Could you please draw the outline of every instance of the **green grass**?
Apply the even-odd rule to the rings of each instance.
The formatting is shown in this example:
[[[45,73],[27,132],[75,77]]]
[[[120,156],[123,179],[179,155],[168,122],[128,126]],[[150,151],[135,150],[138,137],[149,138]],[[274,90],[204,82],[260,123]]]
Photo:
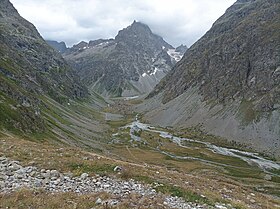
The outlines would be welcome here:
[[[207,198],[195,193],[196,192],[190,191],[189,191],[178,186],[171,185],[159,182],[155,180],[150,177],[141,175],[133,175],[135,176],[131,177],[137,181],[142,182],[148,184],[153,184],[157,185],[153,188],[158,192],[162,192],[161,193],[179,197],[183,198],[186,202],[201,203],[211,205],[213,205],[213,201],[212,201]]]
[[[280,198],[280,191],[279,187],[273,187],[265,186],[260,188],[264,189],[266,194],[268,194],[276,196],[276,197]]]
[[[21,136],[26,132],[32,133],[35,132],[38,127],[37,124],[33,124],[31,120],[30,120],[34,115],[33,111],[27,108],[23,107],[17,107],[18,103],[15,100],[11,99],[1,92],[0,93],[0,100],[2,100],[0,103],[0,114],[1,118],[0,123],[0,129],[5,129],[13,133]]]
[[[271,181],[278,183],[280,183],[280,177],[278,176],[273,176]],[[280,192],[279,193],[280,195]]]
[[[137,181],[149,184],[151,184],[155,182],[153,179],[147,176],[139,175],[135,175],[137,176],[133,176],[133,180],[134,179]]]
[[[150,177],[141,175],[137,175],[132,177],[137,181],[152,185],[152,184],[156,183],[154,188],[157,192],[161,192],[161,193],[179,197],[183,198],[186,202],[201,203],[211,205],[213,205],[213,201],[212,201],[207,198],[195,193],[196,192],[190,191],[189,191],[178,186],[171,185],[159,182],[155,180]]]
[[[257,120],[259,115],[259,113],[254,109],[254,105],[253,105],[252,101],[250,101],[243,99],[239,107],[238,116],[240,119],[243,125],[248,125],[253,122]]]
[[[14,107],[16,106],[16,102],[12,100],[7,97],[3,96],[3,95],[0,91],[0,97],[2,101],[0,104],[0,113],[1,117],[0,124],[1,125],[5,127],[12,128],[13,126],[10,122],[11,120],[15,121],[19,121],[21,118],[21,116],[18,109],[14,109],[11,107],[15,106]]]
[[[277,170],[275,169],[269,171],[280,176],[280,169]]]
[[[225,167],[227,175],[234,176],[232,177],[245,178],[251,178],[262,179],[262,173],[263,173],[260,169],[256,168],[237,168]]]
[[[129,119],[122,119],[124,120],[112,121],[106,121],[106,125],[107,123],[110,127],[111,125],[111,128],[115,129],[119,129],[117,128],[122,127],[128,124],[129,123]]]
[[[35,133],[31,133],[23,137],[25,139],[30,141],[39,142],[44,142],[49,138],[53,137],[50,132],[46,131],[47,132],[38,133],[40,132]]]
[[[5,58],[3,57],[1,58],[0,59],[0,67],[1,67],[8,71],[13,73],[17,73],[18,71],[19,66],[17,66],[15,62],[12,60],[6,57]]]
[[[173,134],[175,136],[183,137],[191,139],[196,140],[207,142],[209,142],[218,146],[221,146],[227,148],[235,148],[239,150],[248,151],[252,151],[251,149],[247,148],[245,144],[239,143],[235,141],[229,141],[224,138],[210,134],[201,129],[201,127],[197,126],[196,127],[192,127],[178,130],[175,130]]]
[[[177,186],[170,185],[166,184],[161,184],[155,188],[156,191],[164,194],[168,194],[172,196],[175,196],[183,198],[184,200],[188,202],[199,203],[206,203],[204,204],[212,205],[212,202],[208,199],[206,197],[202,197],[202,196],[191,191],[188,191]]]
[[[110,164],[91,164],[91,165],[80,163],[70,163],[68,166],[73,173],[77,175],[81,175],[83,173],[96,174],[103,175],[107,175],[114,172],[114,167],[115,169],[116,165]]]

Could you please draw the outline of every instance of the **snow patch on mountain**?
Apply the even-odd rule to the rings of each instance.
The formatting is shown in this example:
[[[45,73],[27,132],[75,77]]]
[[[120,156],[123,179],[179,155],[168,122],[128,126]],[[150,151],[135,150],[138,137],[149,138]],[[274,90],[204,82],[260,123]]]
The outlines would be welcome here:
[[[169,56],[177,62],[181,60],[183,56],[180,52],[176,52],[175,49],[168,49],[167,53],[168,53]]]

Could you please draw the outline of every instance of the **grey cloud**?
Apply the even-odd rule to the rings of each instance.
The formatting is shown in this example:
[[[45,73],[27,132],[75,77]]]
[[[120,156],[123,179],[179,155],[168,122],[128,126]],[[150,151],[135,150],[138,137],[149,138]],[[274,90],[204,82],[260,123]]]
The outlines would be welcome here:
[[[61,41],[65,41],[68,45],[72,45],[82,40],[88,41],[100,38],[111,38],[115,36],[119,30],[131,24],[133,20],[138,20],[149,25],[153,32],[161,36],[172,45],[176,46],[182,43],[190,46],[208,30],[216,19],[223,14],[227,7],[234,3],[234,0],[171,0],[78,0],[24,0],[11,0],[22,16],[34,23],[45,39],[51,39]]]

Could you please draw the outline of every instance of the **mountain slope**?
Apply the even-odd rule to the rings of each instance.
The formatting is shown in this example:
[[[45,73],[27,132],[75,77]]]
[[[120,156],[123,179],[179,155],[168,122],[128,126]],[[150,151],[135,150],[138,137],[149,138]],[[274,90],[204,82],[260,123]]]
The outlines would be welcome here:
[[[0,103],[1,126],[10,129],[14,129],[24,131],[41,131],[45,130],[45,123],[42,117],[41,112],[42,104],[41,97],[45,95],[50,97],[61,103],[66,103],[71,99],[87,98],[88,93],[87,89],[82,85],[79,79],[72,69],[67,64],[59,53],[52,49],[42,38],[34,26],[19,15],[17,11],[8,0],[1,0],[0,9],[0,88],[1,92]]]
[[[280,2],[273,0],[239,0],[227,10],[225,14],[215,22],[210,30],[197,42],[191,47],[182,59],[176,66],[160,83],[149,96],[150,100],[146,105],[146,109],[153,108],[148,117],[151,121],[164,125],[171,125],[185,127],[198,125],[210,132],[219,135],[247,144],[258,149],[279,155],[280,143],[280,48],[279,30],[280,26]],[[162,104],[156,100],[162,100]]]
[[[127,96],[131,96],[140,95],[151,91],[154,86],[160,81],[171,68],[181,57],[183,53],[181,51],[177,52],[174,48],[163,40],[160,36],[153,34],[148,26],[139,22],[134,21],[132,25],[120,31],[117,36],[113,39],[106,40],[102,39],[88,42],[81,42],[64,53],[64,57],[76,70],[86,84],[104,95]]]

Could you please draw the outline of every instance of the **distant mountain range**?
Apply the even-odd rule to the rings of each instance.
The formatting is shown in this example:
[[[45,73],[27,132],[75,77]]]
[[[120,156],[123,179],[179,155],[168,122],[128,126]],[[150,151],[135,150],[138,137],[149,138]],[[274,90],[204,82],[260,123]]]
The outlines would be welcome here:
[[[150,92],[153,88],[171,69],[182,57],[188,47],[182,45],[175,49],[175,48],[163,40],[160,36],[153,34],[149,27],[142,23],[134,21],[131,25],[119,32],[115,39],[101,39],[88,42],[81,42],[66,50],[65,44],[52,41],[48,43],[61,52],[67,61],[76,71],[80,75],[83,82],[90,88],[100,93],[105,96],[137,96]]]

